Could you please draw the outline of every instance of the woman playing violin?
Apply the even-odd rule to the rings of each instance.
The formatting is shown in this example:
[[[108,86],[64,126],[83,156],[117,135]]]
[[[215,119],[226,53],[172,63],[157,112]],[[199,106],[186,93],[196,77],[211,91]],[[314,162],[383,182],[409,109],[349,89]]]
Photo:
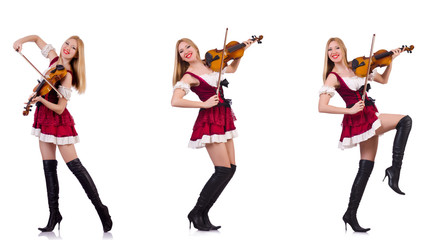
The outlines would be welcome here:
[[[233,176],[236,169],[235,155],[233,138],[237,136],[236,128],[234,124],[235,118],[228,100],[224,98],[222,86],[220,87],[219,96],[216,92],[219,78],[219,73],[212,70],[201,60],[199,50],[195,44],[189,39],[184,38],[177,41],[175,53],[175,64],[173,80],[174,89],[171,103],[173,107],[194,108],[199,108],[199,114],[193,128],[193,132],[189,143],[189,147],[194,148],[201,148],[205,147],[215,167],[215,171],[202,190],[195,206],[188,215],[189,221],[193,223],[194,227],[200,230],[206,231],[219,229],[221,226],[215,226],[209,221],[208,212]],[[237,69],[241,59],[235,59],[232,63],[221,71],[221,73],[234,73]],[[192,101],[183,98],[190,91],[196,93],[201,101]],[[244,42],[246,50],[254,41],[249,40]],[[226,85],[223,80],[221,85]]]
[[[343,217],[345,224],[349,224],[355,232],[367,232],[370,228],[362,228],[357,221],[356,213],[367,183],[373,168],[378,144],[378,136],[391,130],[396,129],[396,135],[393,144],[393,155],[392,166],[386,169],[385,173],[389,180],[388,184],[393,190],[399,194],[404,194],[399,188],[398,184],[405,148],[412,124],[412,119],[408,116],[396,114],[380,114],[374,104],[374,100],[368,97],[362,100],[363,90],[365,79],[356,76],[347,60],[347,50],[342,40],[338,38],[330,38],[326,45],[325,59],[323,77],[324,84],[319,93],[319,112],[335,114],[344,114],[342,125],[343,129],[341,135],[339,145],[341,149],[351,148],[359,144],[360,148],[360,155],[359,170],[352,186],[348,207]],[[375,73],[369,75],[369,80],[383,84],[387,84],[392,68],[392,64],[388,65],[383,74]],[[346,108],[333,106],[329,104],[331,97],[335,96],[335,91],[342,97],[347,106]],[[400,49],[393,49],[392,61],[403,51]]]
[[[112,226],[112,221],[107,207],[102,204],[96,187],[90,175],[81,162],[77,155],[74,144],[80,141],[74,126],[74,120],[66,107],[67,103],[70,99],[73,87],[80,93],[84,93],[86,85],[84,53],[84,45],[82,40],[77,36],[73,36],[67,39],[61,47],[59,57],[51,45],[46,43],[38,36],[32,35],[17,40],[12,47],[21,53],[23,44],[29,42],[34,42],[41,50],[42,55],[49,59],[50,63],[48,71],[55,69],[60,65],[67,70],[66,76],[56,83],[56,87],[63,97],[60,99],[55,91],[51,91],[44,96],[38,96],[33,98],[32,102],[37,104],[37,108],[35,112],[32,134],[39,138],[39,145],[42,157],[46,183],[50,215],[46,227],[39,228],[40,231],[45,232],[52,231],[58,222],[58,229],[63,218],[60,213],[58,201],[59,197],[59,188],[57,174],[56,148],[58,148],[64,160],[69,168],[79,181],[95,208],[101,220],[105,232],[109,231]]]

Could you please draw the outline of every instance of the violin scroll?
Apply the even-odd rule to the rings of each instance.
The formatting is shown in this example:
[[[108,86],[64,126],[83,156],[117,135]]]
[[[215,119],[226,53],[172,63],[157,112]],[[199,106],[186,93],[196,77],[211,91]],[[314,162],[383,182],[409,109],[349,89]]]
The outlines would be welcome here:
[[[261,34],[259,37],[256,37],[256,35],[252,35],[252,39],[253,41],[257,41],[258,44],[261,44],[262,43],[261,39],[262,41],[263,37]]]
[[[413,48],[414,50],[414,45],[410,45],[410,47],[407,47],[407,45],[402,45],[401,50],[406,51],[408,52],[406,53],[412,53]]]

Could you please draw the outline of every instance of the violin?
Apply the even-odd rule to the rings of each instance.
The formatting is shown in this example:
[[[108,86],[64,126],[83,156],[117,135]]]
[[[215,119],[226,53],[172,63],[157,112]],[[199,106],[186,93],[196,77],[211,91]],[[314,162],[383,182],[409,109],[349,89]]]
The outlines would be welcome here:
[[[55,68],[51,69],[50,68],[49,75],[45,76],[43,80],[38,82],[40,83],[34,87],[33,92],[35,93],[29,100],[27,104],[24,108],[23,115],[27,116],[31,110],[32,105],[31,104],[32,100],[36,97],[39,96],[43,96],[47,94],[53,89],[55,89],[53,86],[67,75],[67,71],[63,65],[56,65]]]
[[[241,58],[244,54],[244,47],[247,46],[243,43],[240,43],[236,41],[231,41],[226,45],[225,50],[223,49],[220,50],[216,49],[211,50],[205,53],[205,62],[207,66],[211,69],[216,72],[220,72],[221,68],[221,64],[222,66],[223,64],[223,68],[227,66],[228,61]],[[253,41],[257,41],[259,45],[260,44],[263,37],[261,34],[258,38],[254,34],[251,39]],[[222,60],[222,52],[224,52],[224,60],[222,65],[222,63],[221,58]]]
[[[353,59],[352,64],[352,69],[358,77],[366,77],[368,69],[368,67],[370,67],[370,72],[371,72],[377,67],[384,67],[390,65],[392,61],[392,58],[393,52],[382,49],[378,51],[372,56],[371,61],[371,66],[368,66],[369,64],[369,60],[370,58],[364,56]],[[414,48],[413,44],[409,47],[403,45],[400,49],[409,53],[411,53]]]

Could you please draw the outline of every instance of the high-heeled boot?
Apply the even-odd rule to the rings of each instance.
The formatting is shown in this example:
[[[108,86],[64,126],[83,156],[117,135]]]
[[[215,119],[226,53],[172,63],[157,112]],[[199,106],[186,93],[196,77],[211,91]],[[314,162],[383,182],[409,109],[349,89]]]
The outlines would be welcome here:
[[[356,216],[357,210],[364,192],[366,186],[373,169],[374,163],[373,161],[365,160],[360,160],[359,165],[359,169],[354,181],[351,191],[347,210],[343,216],[343,220],[345,223],[346,231],[347,229],[347,222],[355,232],[366,232],[370,230],[370,228],[362,228],[359,224]]]
[[[212,198],[207,206],[204,210],[202,214],[203,214],[203,218],[205,225],[210,227],[211,230],[216,230],[222,227],[220,226],[214,226],[210,221],[208,214],[211,208],[219,197],[232,178],[235,173],[236,169],[236,165],[232,164],[231,165],[231,171],[230,175],[223,185],[219,187],[218,191],[216,193]]]
[[[405,195],[405,193],[401,191],[398,185],[400,174],[404,153],[408,138],[410,132],[412,127],[412,119],[407,115],[401,119],[398,123],[396,127],[397,131],[395,137],[393,145],[392,156],[392,166],[385,170],[385,176],[383,182],[387,175],[388,179],[389,186],[398,194]]]
[[[104,232],[110,231],[112,227],[112,222],[111,217],[109,214],[108,208],[104,205],[103,205],[101,201],[96,187],[91,177],[85,167],[80,162],[79,158],[77,158],[67,163],[67,165],[79,181],[86,193],[88,197],[93,204],[99,216],[102,223]]]
[[[215,171],[207,182],[202,190],[195,206],[188,215],[189,222],[193,224],[196,229],[204,231],[208,231],[212,230],[210,226],[206,225],[203,217],[203,213],[209,204],[211,199],[215,196],[220,187],[227,181],[231,174],[231,168],[224,167],[220,167],[216,166]]]
[[[43,165],[46,183],[48,201],[49,209],[50,213],[49,218],[47,225],[43,228],[37,228],[43,232],[49,232],[53,230],[58,222],[58,229],[60,229],[60,222],[62,221],[62,217],[59,211],[59,206],[58,202],[59,198],[59,187],[57,173],[57,160],[43,160]]]

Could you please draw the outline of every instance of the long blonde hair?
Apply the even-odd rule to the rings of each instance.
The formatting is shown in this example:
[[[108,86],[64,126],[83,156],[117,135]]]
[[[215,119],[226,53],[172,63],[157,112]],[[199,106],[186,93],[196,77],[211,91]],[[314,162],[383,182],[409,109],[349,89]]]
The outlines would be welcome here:
[[[181,79],[188,68],[190,64],[187,62],[183,61],[179,53],[179,48],[178,50],[179,45],[181,42],[185,42],[191,46],[195,49],[196,49],[197,54],[197,58],[200,59],[200,53],[198,48],[193,41],[187,38],[183,38],[179,40],[178,40],[176,44],[175,53],[175,60],[173,78],[173,86]]]
[[[79,94],[81,94],[85,92],[86,88],[86,76],[85,65],[84,48],[84,44],[82,40],[77,36],[72,36],[66,40],[73,39],[77,40],[77,52],[75,58],[72,59],[70,63],[71,66],[73,71],[72,86],[75,87]],[[62,51],[60,54],[60,58],[61,60]]]
[[[334,41],[336,41],[340,47],[343,58],[342,57],[342,62],[343,62],[345,66],[349,66],[349,64],[347,60],[347,51],[346,47],[344,43],[340,38],[334,37],[329,39],[326,45],[325,52],[325,57],[323,75],[323,82],[325,82],[330,72],[331,72],[335,65],[329,58],[328,56],[328,52],[329,44]]]

